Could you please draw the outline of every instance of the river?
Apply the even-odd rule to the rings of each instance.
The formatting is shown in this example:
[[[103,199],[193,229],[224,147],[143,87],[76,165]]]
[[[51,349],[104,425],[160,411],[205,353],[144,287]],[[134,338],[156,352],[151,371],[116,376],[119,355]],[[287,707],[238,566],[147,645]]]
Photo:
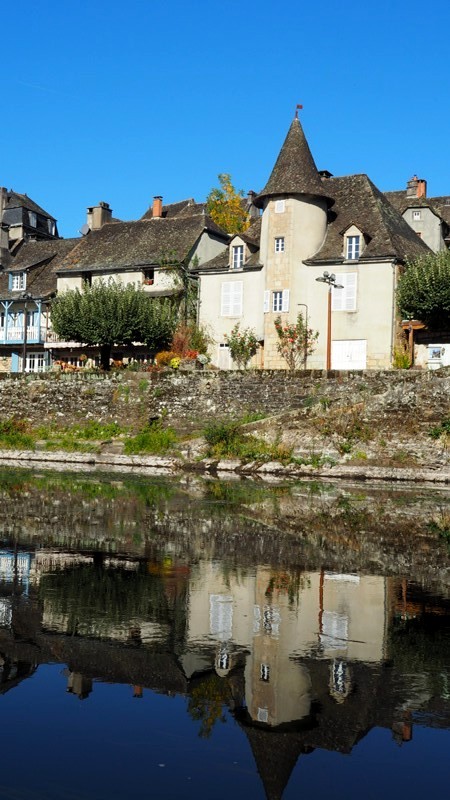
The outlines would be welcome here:
[[[18,800],[113,800],[134,795],[152,798],[317,798],[444,797],[448,792],[450,769],[450,492],[444,488],[314,482],[270,482],[182,476],[168,479],[115,474],[78,474],[9,469],[0,472],[0,701],[2,770],[0,797]]]

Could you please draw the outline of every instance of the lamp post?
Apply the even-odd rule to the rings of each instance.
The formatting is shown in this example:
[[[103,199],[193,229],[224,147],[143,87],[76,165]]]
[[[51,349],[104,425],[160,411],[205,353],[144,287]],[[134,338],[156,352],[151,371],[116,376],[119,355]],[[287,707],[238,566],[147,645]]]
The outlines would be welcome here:
[[[27,319],[28,301],[32,299],[31,294],[25,293],[21,298],[24,302],[24,335],[23,340],[22,363],[22,373],[25,373],[26,369],[27,345]]]
[[[316,281],[326,283],[328,286],[328,295],[327,318],[327,338],[326,361],[326,369],[331,370],[331,322],[332,300],[332,289],[344,288],[343,285],[336,283],[336,275],[327,271],[324,271],[321,277],[316,278]]]

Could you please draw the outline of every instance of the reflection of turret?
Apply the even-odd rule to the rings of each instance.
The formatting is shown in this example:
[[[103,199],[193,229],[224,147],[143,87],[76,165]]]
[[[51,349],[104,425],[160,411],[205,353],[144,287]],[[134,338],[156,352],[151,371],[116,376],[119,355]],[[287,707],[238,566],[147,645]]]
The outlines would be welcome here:
[[[86,699],[92,691],[92,680],[77,672],[68,671],[67,692],[74,694],[81,700]]]

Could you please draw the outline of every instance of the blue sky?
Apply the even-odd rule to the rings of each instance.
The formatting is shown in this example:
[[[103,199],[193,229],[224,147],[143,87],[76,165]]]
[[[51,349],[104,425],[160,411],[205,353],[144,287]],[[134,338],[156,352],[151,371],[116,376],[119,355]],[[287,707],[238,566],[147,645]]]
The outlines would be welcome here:
[[[138,219],[150,204],[154,194],[161,194],[167,203],[188,197],[203,200],[221,172],[230,172],[237,188],[258,190],[265,184],[298,103],[303,103],[302,122],[319,170],[328,169],[335,175],[366,172],[382,190],[402,188],[413,172],[427,179],[429,195],[450,194],[448,147],[450,122],[448,44],[450,3],[446,0],[380,0],[376,3],[296,0],[247,2],[235,0],[94,0],[23,0],[1,6],[2,54],[2,107],[0,185],[27,193],[57,218],[61,235],[74,237],[85,220],[85,208],[102,200],[109,202],[116,217]]]

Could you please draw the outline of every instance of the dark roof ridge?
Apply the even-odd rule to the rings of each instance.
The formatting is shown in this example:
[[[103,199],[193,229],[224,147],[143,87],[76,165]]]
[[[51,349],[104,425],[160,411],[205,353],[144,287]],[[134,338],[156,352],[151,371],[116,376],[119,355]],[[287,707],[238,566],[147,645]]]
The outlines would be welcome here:
[[[333,201],[326,192],[322,181],[320,177],[299,119],[294,117],[268,181],[265,187],[255,199],[255,205],[262,207],[264,200],[268,197],[280,195],[304,195],[323,198],[327,200],[328,205],[332,205]]]

